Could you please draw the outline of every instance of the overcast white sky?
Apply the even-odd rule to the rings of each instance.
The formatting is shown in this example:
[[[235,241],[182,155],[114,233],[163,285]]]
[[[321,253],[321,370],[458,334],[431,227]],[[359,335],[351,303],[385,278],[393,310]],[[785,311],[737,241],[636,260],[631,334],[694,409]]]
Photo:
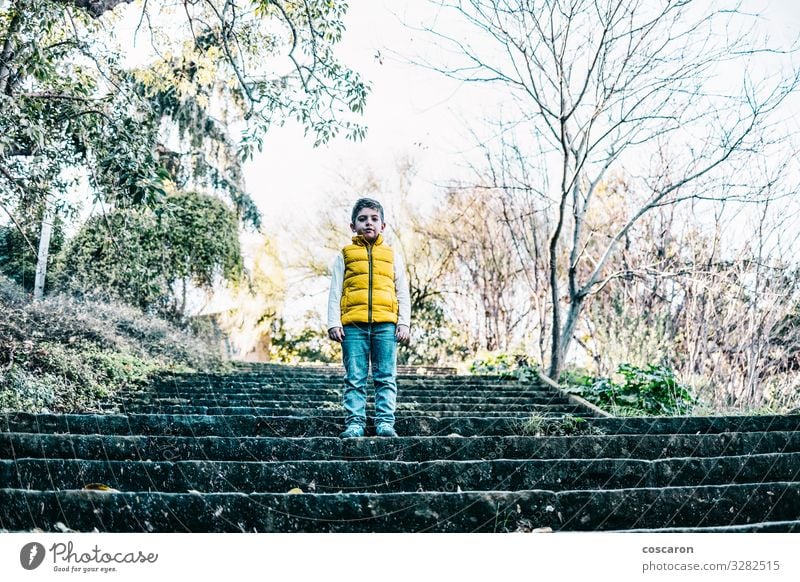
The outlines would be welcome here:
[[[311,139],[303,137],[301,129],[294,123],[274,130],[265,138],[265,152],[246,168],[247,186],[263,211],[268,224],[278,225],[298,203],[321,203],[335,186],[337,174],[344,173],[356,175],[371,166],[377,173],[390,173],[397,159],[410,154],[418,163],[421,174],[419,183],[452,177],[468,142],[464,119],[477,119],[486,114],[487,103],[496,99],[496,90],[456,82],[432,71],[400,62],[391,52],[411,57],[420,43],[419,34],[404,26],[400,19],[416,19],[427,4],[424,0],[399,1],[376,0],[352,0],[346,21],[346,32],[337,52],[342,61],[357,71],[372,84],[363,121],[369,131],[364,142],[352,143],[340,137],[324,146],[313,148]]]

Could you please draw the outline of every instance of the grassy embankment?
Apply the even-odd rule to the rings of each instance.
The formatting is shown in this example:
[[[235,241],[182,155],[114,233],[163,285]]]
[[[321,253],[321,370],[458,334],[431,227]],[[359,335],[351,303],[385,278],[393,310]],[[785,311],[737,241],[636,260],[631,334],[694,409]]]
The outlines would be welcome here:
[[[0,275],[0,412],[19,411],[39,412],[44,411],[65,412],[97,409],[99,404],[121,388],[146,381],[152,375],[166,371],[195,371],[224,369],[229,366],[213,348],[189,333],[178,329],[163,320],[145,314],[125,305],[82,301],[64,296],[51,297],[36,303],[16,285]]]

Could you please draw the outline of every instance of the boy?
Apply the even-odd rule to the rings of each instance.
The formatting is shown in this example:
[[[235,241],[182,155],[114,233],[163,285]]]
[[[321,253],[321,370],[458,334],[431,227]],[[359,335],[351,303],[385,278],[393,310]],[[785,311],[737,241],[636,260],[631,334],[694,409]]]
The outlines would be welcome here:
[[[375,392],[376,436],[397,437],[394,429],[396,393],[396,342],[408,343],[410,339],[410,296],[402,259],[382,240],[385,226],[383,208],[378,201],[363,197],[354,204],[351,216],[352,244],[345,246],[334,262],[328,305],[328,334],[330,339],[342,343],[343,361],[345,369],[345,386],[343,401],[346,415],[344,432],[339,435],[343,438],[363,437],[366,423],[366,382],[371,361]]]

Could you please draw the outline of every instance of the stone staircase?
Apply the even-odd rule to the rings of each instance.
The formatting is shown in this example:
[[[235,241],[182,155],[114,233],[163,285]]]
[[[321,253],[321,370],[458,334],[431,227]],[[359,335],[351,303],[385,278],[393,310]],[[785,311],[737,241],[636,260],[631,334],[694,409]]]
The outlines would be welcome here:
[[[497,377],[477,377],[400,369],[396,439],[366,438],[341,440],[341,369],[251,365],[232,375],[166,375],[145,389],[120,395],[105,414],[0,414],[0,530],[9,531],[200,532],[478,532],[623,530],[630,531],[800,531],[800,416],[609,419],[548,386]]]

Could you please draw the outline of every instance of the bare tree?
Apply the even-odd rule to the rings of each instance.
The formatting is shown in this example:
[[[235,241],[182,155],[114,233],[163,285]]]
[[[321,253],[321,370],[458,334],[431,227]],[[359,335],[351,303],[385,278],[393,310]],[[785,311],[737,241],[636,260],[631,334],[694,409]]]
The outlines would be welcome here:
[[[431,216],[424,231],[428,238],[436,242],[452,260],[449,271],[443,272],[438,284],[448,296],[450,307],[460,325],[470,328],[475,340],[475,347],[491,351],[511,349],[515,339],[523,329],[532,310],[528,295],[524,288],[524,271],[519,256],[515,251],[513,237],[503,217],[503,199],[479,189],[467,188],[448,190],[440,207],[447,208],[446,216]]]
[[[549,202],[538,207],[548,214],[549,229],[546,246],[551,325],[549,376],[558,377],[587,298],[608,283],[608,263],[637,220],[653,209],[692,198],[751,197],[751,185],[737,183],[734,177],[737,171],[782,139],[774,123],[786,98],[797,90],[800,74],[796,68],[760,78],[753,72],[758,60],[780,53],[758,41],[756,16],[743,13],[740,3],[714,3],[689,0],[461,0],[435,3],[440,10],[434,26],[426,28],[441,49],[435,53],[440,61],[421,63],[462,81],[503,84],[520,109],[519,123],[528,133],[524,158],[546,157],[549,176],[529,176],[530,189],[544,191]],[[635,177],[642,200],[631,200],[625,219],[616,232],[590,253],[586,219],[594,204],[596,191],[611,170]]]
[[[767,191],[763,202],[756,207],[731,204],[696,203],[680,217],[675,206],[665,206],[645,216],[630,231],[623,249],[608,261],[616,276],[601,293],[593,294],[583,316],[591,341],[578,341],[595,360],[597,375],[610,375],[620,363],[668,365],[696,389],[703,402],[717,410],[766,406],[785,409],[797,402],[796,383],[791,377],[800,348],[794,317],[800,300],[796,261],[792,260],[798,244],[796,204]],[[611,217],[608,231],[619,227]]]

